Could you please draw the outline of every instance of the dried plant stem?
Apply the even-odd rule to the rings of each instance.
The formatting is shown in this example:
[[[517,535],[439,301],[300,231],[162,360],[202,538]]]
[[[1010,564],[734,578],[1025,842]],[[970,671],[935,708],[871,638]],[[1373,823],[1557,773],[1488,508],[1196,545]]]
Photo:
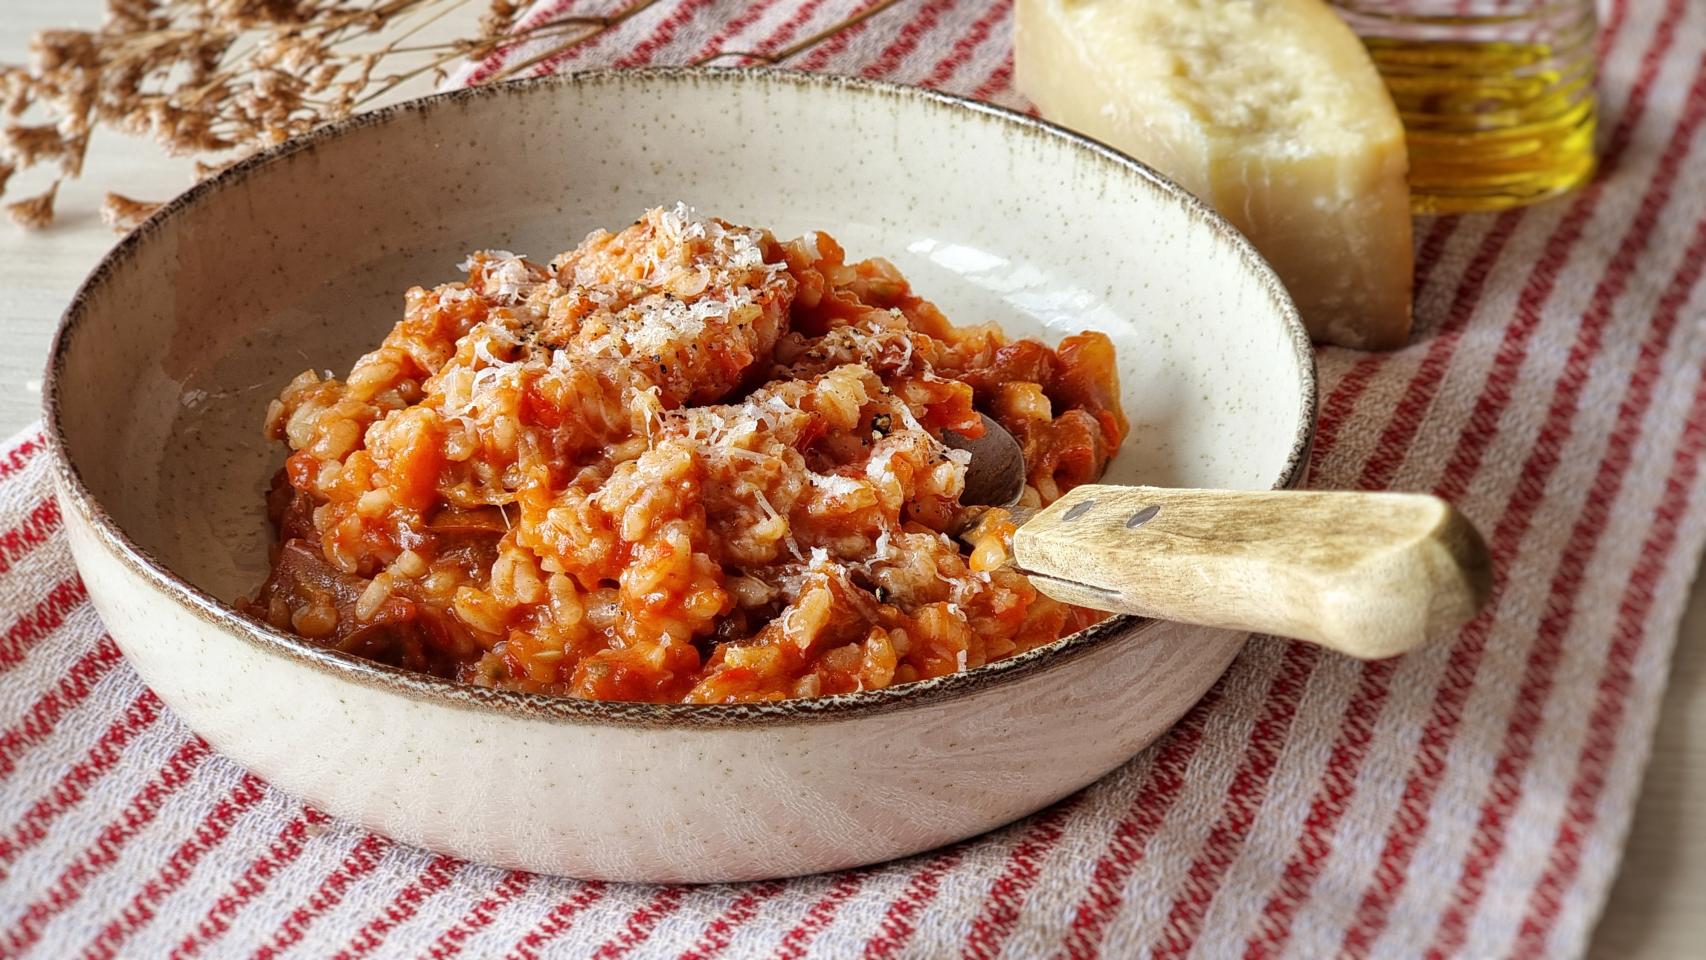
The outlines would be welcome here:
[[[387,42],[383,49],[388,53],[398,53],[402,48],[402,42],[416,35],[422,30],[440,21],[447,15],[456,11],[462,5],[458,3],[447,3],[443,0],[424,0],[423,6],[440,5],[440,9],[428,16],[424,16],[416,23]]]
[[[778,65],[811,48],[816,46],[853,27],[877,16],[897,5],[903,0],[883,0],[877,4],[844,20],[832,25],[774,53],[766,53],[754,51],[723,51],[693,60],[692,65],[704,65],[725,58],[742,58],[760,61],[769,65]]]
[[[59,182],[80,175],[91,135],[102,127],[150,136],[171,154],[194,157],[197,176],[209,176],[251,153],[350,115],[423,75],[442,75],[450,64],[549,40],[543,51],[501,69],[487,83],[514,77],[610,33],[664,1],[635,0],[611,14],[568,16],[518,29],[530,5],[526,0],[107,0],[108,18],[97,30],[48,29],[33,36],[29,66],[0,64],[0,199],[0,209],[20,224],[36,229],[51,222]],[[724,51],[693,61],[698,64],[730,59],[778,64],[890,9],[900,0],[885,0],[776,52]],[[424,30],[471,4],[484,10],[472,35],[445,42],[412,42]],[[118,229],[133,226],[155,205],[111,192],[103,205],[103,217]],[[5,195],[33,177],[36,192],[20,200]],[[28,171],[44,164],[56,168],[51,181]]]
[[[391,75],[383,79],[380,86],[366,93],[351,105],[358,109],[367,105],[404,83],[440,68],[463,57],[465,53],[453,49],[427,63],[405,72]]]
[[[559,19],[512,35],[501,42],[492,45],[494,49],[515,47],[523,43],[567,34],[584,27],[602,27],[607,18],[595,16],[573,16]],[[391,53],[402,54],[456,50],[466,54],[470,46],[469,41],[457,40],[413,45],[402,45],[389,49]]]
[[[607,17],[595,18],[596,28],[563,43],[550,48],[517,64],[511,65],[498,72],[489,82],[495,82],[510,78],[522,71],[567,52],[602,35],[657,4],[661,0],[641,0]]]

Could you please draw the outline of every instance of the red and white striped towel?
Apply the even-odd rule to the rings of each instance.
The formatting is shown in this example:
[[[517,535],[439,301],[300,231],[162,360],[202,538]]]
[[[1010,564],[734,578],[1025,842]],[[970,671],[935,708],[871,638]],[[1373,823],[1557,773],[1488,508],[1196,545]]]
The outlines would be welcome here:
[[[68,557],[37,440],[12,441],[0,458],[0,956],[785,957],[1278,956],[1579,955],[1611,881],[1645,761],[1679,614],[1706,530],[1706,294],[1699,290],[1706,242],[1706,151],[1706,6],[1689,0],[1615,0],[1603,26],[1604,174],[1580,195],[1520,212],[1429,221],[1419,230],[1417,341],[1393,355],[1322,350],[1323,413],[1312,476],[1319,486],[1434,490],[1462,505],[1487,530],[1502,573],[1495,602],[1454,641],[1398,661],[1365,665],[1260,638],[1174,732],[1113,776],[1036,817],[951,849],[874,869],[777,883],[692,888],[623,886],[512,874],[404,848],[329,819],[211,753],[140,685],[92,614]],[[798,65],[922,82],[1010,104],[1009,6],[972,0],[914,0],[801,58]],[[553,68],[685,61],[708,49],[778,49],[847,13],[847,0],[666,0]],[[569,2],[545,2],[535,18],[563,15]],[[462,82],[492,73],[490,62],[462,70]]]

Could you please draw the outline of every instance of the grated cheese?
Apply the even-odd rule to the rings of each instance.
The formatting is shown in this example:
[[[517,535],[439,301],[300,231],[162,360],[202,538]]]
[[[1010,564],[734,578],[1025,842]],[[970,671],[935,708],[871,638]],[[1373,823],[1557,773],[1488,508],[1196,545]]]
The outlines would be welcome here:
[[[752,269],[766,266],[762,253],[753,235],[747,232],[727,233],[730,247],[729,260],[731,265],[745,269]]]
[[[508,346],[516,346],[520,343],[507,328],[490,321],[486,321],[475,326],[469,333],[476,335],[474,351],[475,356],[489,366],[500,366],[511,362],[496,357],[491,351],[490,344],[494,339]]]
[[[495,267],[488,266],[485,275],[485,288],[486,295],[505,302],[514,303],[519,301],[525,293],[537,283],[521,258],[514,256],[499,259]],[[495,281],[496,289],[492,289]]]
[[[769,519],[773,521],[781,518],[780,515],[776,510],[762,490],[754,489],[753,492],[756,504],[763,509]]]
[[[482,257],[489,259],[505,259],[514,258],[518,255],[506,250],[483,250],[472,253],[466,257],[457,266],[458,270],[466,273],[472,272],[479,263]]]
[[[677,341],[694,339],[704,333],[705,323],[702,317],[697,316],[681,301],[654,294],[634,304],[635,314],[625,317],[631,324],[624,339],[629,347],[629,354],[650,355],[664,351]]]
[[[891,539],[891,532],[885,528],[873,544],[872,560],[882,561],[892,559],[897,553]]]
[[[705,236],[706,221],[698,215],[697,210],[679,199],[670,209],[658,208],[656,219],[661,232],[670,239],[677,242],[690,238]]]
[[[765,454],[739,447],[717,447],[718,452],[738,457],[759,463],[768,463],[772,458]]]
[[[808,472],[809,479],[813,486],[823,491],[826,496],[843,496],[856,493],[864,489],[862,484],[855,479],[839,475],[826,475],[813,472]]]
[[[930,436],[928,432],[912,411],[909,404],[896,398],[898,402],[894,405],[899,409],[903,421],[907,429]]]
[[[787,527],[787,521],[773,506],[761,489],[754,488],[753,492],[756,502],[767,514],[769,519],[774,520],[781,519]],[[804,556],[793,536],[791,530],[784,535],[784,539],[794,557],[798,560],[804,560]]]
[[[461,367],[447,372],[457,377],[453,385],[447,376],[442,392],[447,402],[441,407],[441,414],[447,419],[458,421],[471,431],[476,427],[475,418],[477,414],[490,411],[495,401],[497,391],[512,379],[518,382],[523,361],[500,361],[489,351],[487,339],[477,341],[474,351],[477,357],[488,364],[470,372],[470,368]],[[449,398],[459,392],[465,380],[467,393],[460,403],[449,403]]]
[[[895,479],[893,461],[900,451],[892,446],[884,448],[881,453],[870,458],[866,465],[866,476],[873,481],[879,481]]]

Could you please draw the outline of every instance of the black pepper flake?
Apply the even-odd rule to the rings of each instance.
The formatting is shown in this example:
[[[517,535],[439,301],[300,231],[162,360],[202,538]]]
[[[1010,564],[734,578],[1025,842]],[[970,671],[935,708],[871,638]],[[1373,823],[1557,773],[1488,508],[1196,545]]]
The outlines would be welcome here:
[[[892,415],[884,413],[874,415],[871,420],[871,428],[874,436],[878,436],[887,437],[892,431]]]

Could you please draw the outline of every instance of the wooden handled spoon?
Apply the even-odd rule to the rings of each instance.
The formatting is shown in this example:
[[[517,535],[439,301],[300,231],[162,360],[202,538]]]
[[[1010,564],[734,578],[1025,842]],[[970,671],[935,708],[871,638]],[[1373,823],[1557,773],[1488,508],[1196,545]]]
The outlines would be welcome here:
[[[1421,494],[1319,491],[1223,491],[1090,484],[1075,488],[1048,507],[1037,512],[1015,506],[1027,477],[1022,452],[1006,429],[985,416],[986,436],[974,440],[949,433],[947,444],[971,452],[963,503],[1006,507],[1021,525],[1013,539],[1014,562],[1044,593],[1060,601],[1101,610],[1292,637],[1365,660],[1399,655],[1455,629],[1477,612],[1491,591],[1490,559],[1480,534],[1460,512],[1440,498]]]

